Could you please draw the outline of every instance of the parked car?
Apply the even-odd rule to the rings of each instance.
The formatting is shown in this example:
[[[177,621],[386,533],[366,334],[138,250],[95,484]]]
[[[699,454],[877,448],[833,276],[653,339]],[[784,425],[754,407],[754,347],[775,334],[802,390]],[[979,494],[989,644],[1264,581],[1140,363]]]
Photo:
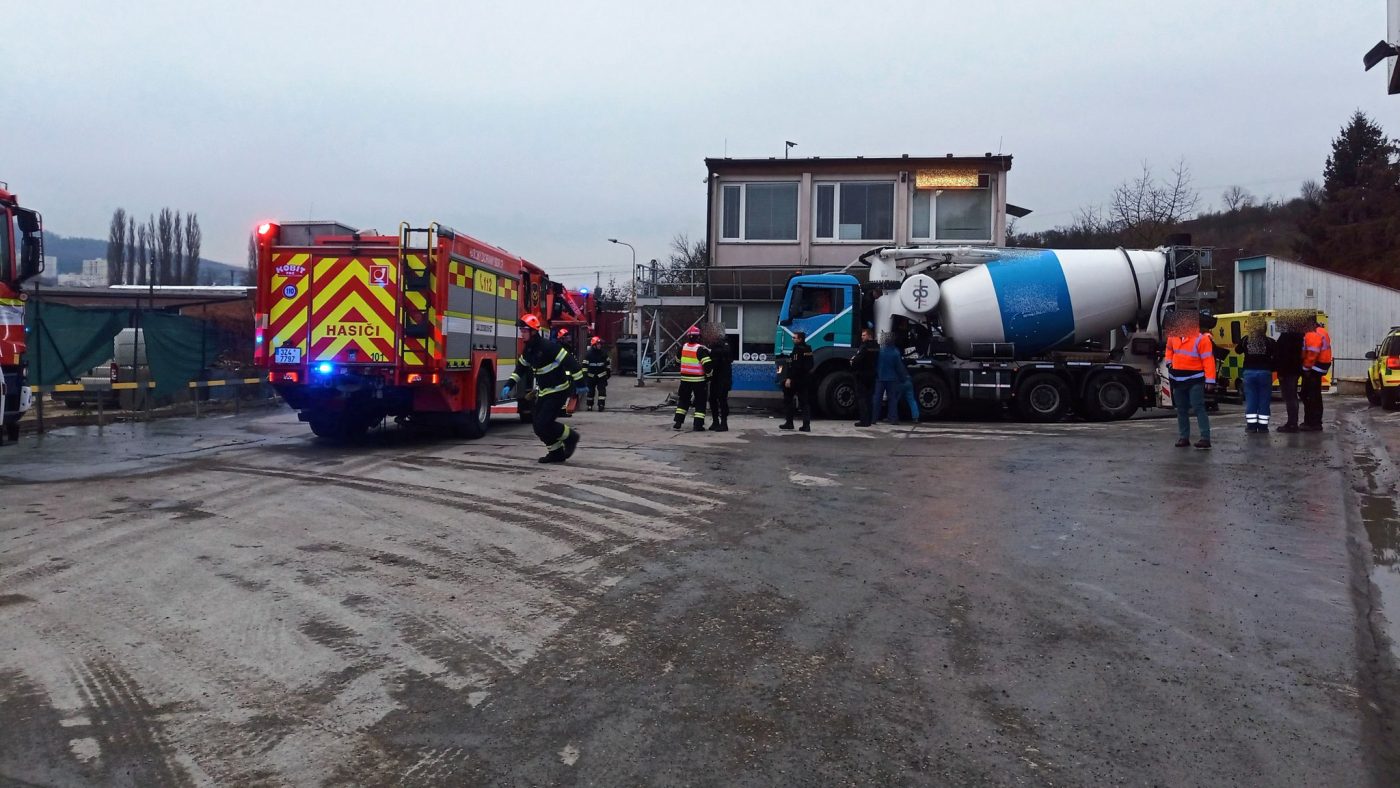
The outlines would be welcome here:
[[[1366,358],[1372,362],[1369,367],[1365,384],[1368,401],[1373,405],[1380,405],[1387,409],[1400,409],[1400,326],[1394,326],[1374,351],[1366,352]]]

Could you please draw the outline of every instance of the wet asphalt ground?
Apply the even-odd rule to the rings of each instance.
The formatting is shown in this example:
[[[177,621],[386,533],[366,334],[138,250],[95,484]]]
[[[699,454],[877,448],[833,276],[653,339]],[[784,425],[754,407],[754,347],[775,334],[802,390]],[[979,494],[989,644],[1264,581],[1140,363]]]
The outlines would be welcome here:
[[[0,784],[33,785],[983,785],[1394,785],[1400,782],[1397,679],[1400,414],[1331,401],[1325,434],[1246,436],[1236,412],[1217,416],[1213,451],[1173,449],[1174,420],[1039,426],[1000,421],[871,428],[819,422],[811,435],[778,432],[776,418],[737,415],[728,434],[671,433],[665,410],[577,415],[585,442],[569,465],[542,468],[529,428],[507,423],[475,443],[386,430],[354,448],[321,444],[286,410],[95,428],[68,427],[0,450]],[[653,403],[654,391],[615,386],[615,404]]]

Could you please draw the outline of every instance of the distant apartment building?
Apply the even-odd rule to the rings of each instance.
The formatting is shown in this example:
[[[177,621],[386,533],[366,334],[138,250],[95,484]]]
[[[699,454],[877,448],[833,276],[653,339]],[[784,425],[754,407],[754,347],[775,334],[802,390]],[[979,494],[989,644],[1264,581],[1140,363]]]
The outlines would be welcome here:
[[[771,369],[776,321],[788,277],[799,270],[806,273],[838,270],[852,263],[861,252],[881,245],[1005,245],[1007,176],[1012,164],[1011,155],[949,156],[938,157],[757,159],[706,158],[709,176],[707,238],[710,255],[708,298],[710,320],[724,325],[735,360],[751,368],[735,370],[737,390],[773,389]]]
[[[74,273],[58,274],[57,281],[58,286],[81,287],[107,287],[108,281],[107,262],[105,258],[96,258],[82,261],[82,271]],[[58,265],[55,260],[54,267]]]

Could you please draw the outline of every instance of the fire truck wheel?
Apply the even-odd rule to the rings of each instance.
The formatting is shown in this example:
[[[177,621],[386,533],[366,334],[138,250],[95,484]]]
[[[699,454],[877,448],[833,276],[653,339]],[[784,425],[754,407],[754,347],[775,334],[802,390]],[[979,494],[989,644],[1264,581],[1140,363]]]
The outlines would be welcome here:
[[[494,382],[488,378],[484,377],[478,381],[475,400],[478,405],[472,411],[462,413],[457,415],[456,431],[460,437],[468,439],[478,439],[484,436],[489,426],[491,401],[491,394],[494,389]]]
[[[312,418],[309,422],[313,434],[320,438],[336,442],[348,442],[360,438],[367,432],[370,425],[364,419],[354,419],[344,415],[333,415]]]
[[[20,431],[19,419],[17,415],[13,420],[6,423],[5,428],[6,439],[11,442],[19,441]]]

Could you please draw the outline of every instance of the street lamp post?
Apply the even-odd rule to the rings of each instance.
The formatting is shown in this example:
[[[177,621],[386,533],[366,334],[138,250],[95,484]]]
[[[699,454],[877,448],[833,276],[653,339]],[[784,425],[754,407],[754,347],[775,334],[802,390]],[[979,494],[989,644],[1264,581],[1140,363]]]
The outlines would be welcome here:
[[[642,310],[640,304],[637,304],[636,347],[637,387],[644,387],[642,359],[643,361],[642,346]],[[627,246],[631,252],[634,284],[633,288],[634,300],[637,298],[638,292],[635,248],[629,243],[621,241],[615,238],[608,238],[609,243]]]

